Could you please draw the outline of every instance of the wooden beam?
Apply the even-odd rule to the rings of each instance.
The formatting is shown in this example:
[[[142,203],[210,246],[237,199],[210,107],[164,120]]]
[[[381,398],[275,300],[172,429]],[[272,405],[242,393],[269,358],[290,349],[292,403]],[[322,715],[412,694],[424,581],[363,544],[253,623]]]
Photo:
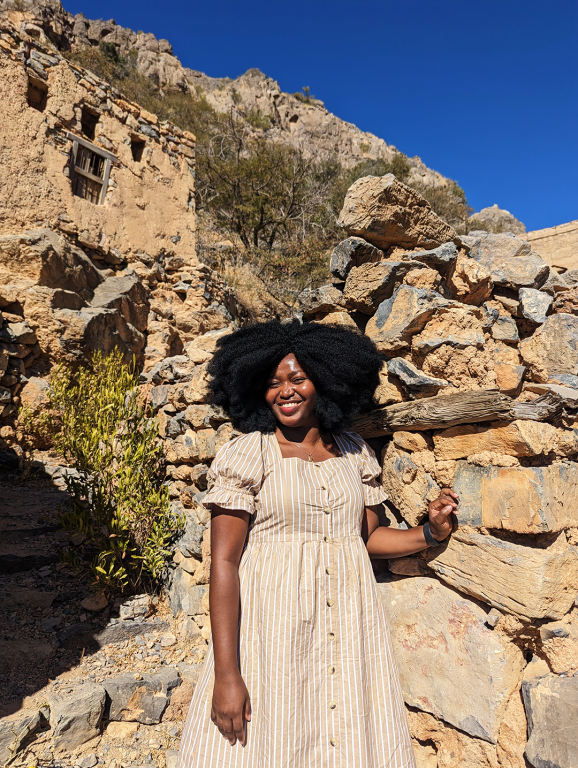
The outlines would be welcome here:
[[[469,392],[460,392],[437,397],[432,397],[383,407],[358,417],[352,427],[364,437],[376,437],[390,434],[397,430],[420,431],[445,428],[462,424],[515,419],[511,406],[512,399],[497,390],[482,390]]]
[[[534,400],[529,402],[512,402],[512,408],[515,414],[515,418],[520,419],[540,421],[547,421],[556,419],[560,417],[564,411],[564,402],[562,398],[555,393],[549,392]]]

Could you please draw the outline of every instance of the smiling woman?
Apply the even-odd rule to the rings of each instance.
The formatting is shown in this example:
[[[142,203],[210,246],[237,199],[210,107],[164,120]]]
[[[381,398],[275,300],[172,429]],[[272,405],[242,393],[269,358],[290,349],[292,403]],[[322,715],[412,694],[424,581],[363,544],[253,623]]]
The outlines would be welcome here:
[[[203,503],[212,511],[210,604],[212,640],[184,729],[178,764],[180,768],[261,768],[321,768],[327,766],[365,768],[409,768],[415,765],[402,697],[392,655],[385,615],[378,596],[369,557],[401,557],[438,544],[452,531],[452,514],[457,508],[455,494],[447,488],[429,507],[429,523],[409,530],[379,528],[378,507],[387,498],[378,481],[380,468],[370,447],[348,427],[351,418],[370,405],[383,361],[368,337],[341,328],[296,322],[272,322],[245,328],[223,339],[211,365],[213,402],[224,407],[236,428],[246,433],[221,448],[209,471],[213,484]]]

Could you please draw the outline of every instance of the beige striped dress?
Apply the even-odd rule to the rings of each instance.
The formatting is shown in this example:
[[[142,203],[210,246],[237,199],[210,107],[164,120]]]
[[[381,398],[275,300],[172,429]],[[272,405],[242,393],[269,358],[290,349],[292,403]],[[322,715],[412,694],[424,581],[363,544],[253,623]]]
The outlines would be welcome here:
[[[349,432],[334,436],[342,456],[315,463],[296,458],[283,458],[275,435],[253,432],[234,439],[220,450],[210,470],[215,483],[203,503],[251,513],[249,533],[239,567],[241,596],[239,655],[241,672],[251,697],[252,714],[246,747],[230,745],[210,720],[214,664],[211,644],[193,697],[182,738],[177,768],[407,768],[415,766],[408,726],[386,621],[366,548],[360,534],[364,506],[381,503],[386,497],[377,480],[380,469],[372,450],[357,434]]]

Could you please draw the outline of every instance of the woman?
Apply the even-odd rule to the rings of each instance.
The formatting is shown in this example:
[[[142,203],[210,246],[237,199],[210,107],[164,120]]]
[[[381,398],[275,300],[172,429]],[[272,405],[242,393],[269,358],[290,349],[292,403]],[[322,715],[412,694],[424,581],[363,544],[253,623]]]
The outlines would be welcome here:
[[[378,482],[380,467],[371,448],[355,433],[346,430],[351,418],[370,405],[383,361],[369,338],[341,328],[296,322],[271,322],[248,327],[222,339],[210,366],[213,403],[223,406],[241,435],[220,449],[210,471],[214,484],[203,502],[212,510],[210,607],[213,641],[193,697],[181,744],[178,768],[385,768],[407,768],[415,763],[383,608],[379,600],[369,557],[399,557],[415,553],[448,537],[458,497],[448,488],[429,507],[429,525],[404,530],[379,527],[377,509],[386,497]]]

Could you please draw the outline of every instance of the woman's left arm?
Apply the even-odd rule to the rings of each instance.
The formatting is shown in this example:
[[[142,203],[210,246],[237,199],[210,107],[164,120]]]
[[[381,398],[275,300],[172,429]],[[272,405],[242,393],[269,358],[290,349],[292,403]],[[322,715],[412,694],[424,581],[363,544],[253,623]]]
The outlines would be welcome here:
[[[377,512],[377,507],[366,507],[362,527],[362,533],[369,555],[375,558],[397,558],[413,554],[423,550],[429,546],[424,535],[423,525],[405,530],[388,527],[380,527]],[[452,514],[456,514],[458,497],[456,493],[448,488],[443,488],[439,497],[428,505],[430,532],[432,537],[441,542],[451,533],[455,526]]]

